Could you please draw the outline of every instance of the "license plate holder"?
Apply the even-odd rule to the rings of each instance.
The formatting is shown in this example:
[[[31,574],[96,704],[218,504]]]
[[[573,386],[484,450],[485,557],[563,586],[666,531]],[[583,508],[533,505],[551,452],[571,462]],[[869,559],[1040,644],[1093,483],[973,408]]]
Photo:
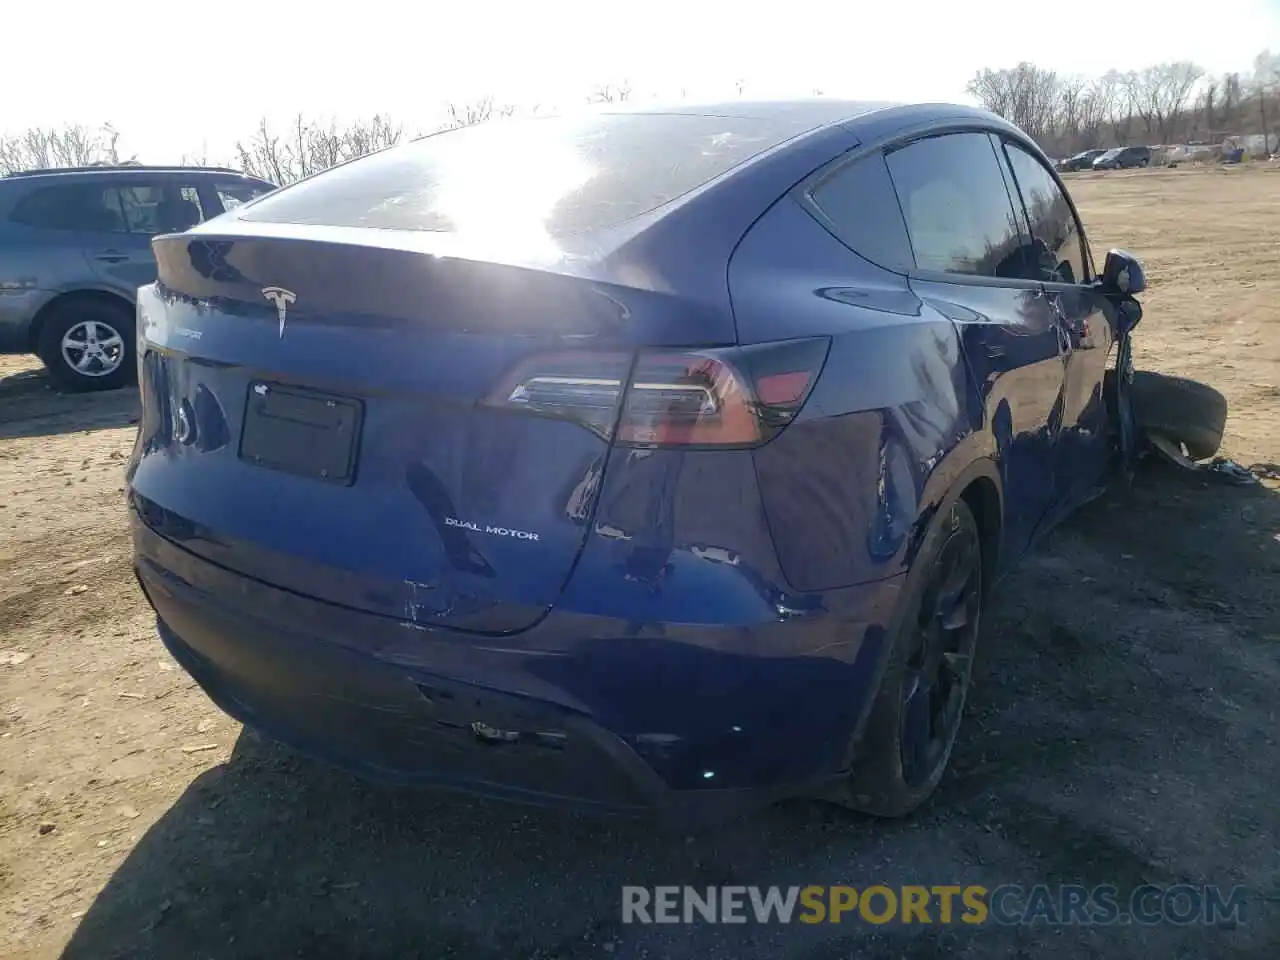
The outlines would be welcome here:
[[[310,390],[258,381],[251,384],[248,393],[238,454],[241,459],[260,466],[339,485],[350,485],[354,480],[357,453],[364,408],[360,401]]]

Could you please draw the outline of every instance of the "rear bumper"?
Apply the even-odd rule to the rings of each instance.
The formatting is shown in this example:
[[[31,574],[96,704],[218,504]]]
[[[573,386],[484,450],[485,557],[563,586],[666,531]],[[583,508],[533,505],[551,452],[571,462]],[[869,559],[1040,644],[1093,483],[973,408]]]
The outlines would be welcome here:
[[[744,627],[629,624],[606,617],[554,612],[529,631],[510,637],[482,637],[415,625],[300,597],[215,566],[154,533],[133,517],[137,576],[157,615],[159,633],[170,652],[220,707],[237,719],[312,756],[374,779],[429,784],[528,803],[571,806],[609,812],[639,812],[656,808],[702,815],[747,808],[819,787],[843,770],[849,745],[873,693],[899,581],[886,581],[829,594],[823,614]]]

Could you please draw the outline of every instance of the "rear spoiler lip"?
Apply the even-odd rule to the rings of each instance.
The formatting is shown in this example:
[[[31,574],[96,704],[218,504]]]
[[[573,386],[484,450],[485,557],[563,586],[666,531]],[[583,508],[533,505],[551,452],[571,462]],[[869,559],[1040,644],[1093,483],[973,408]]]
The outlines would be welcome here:
[[[600,272],[594,268],[620,249],[637,230],[600,232],[555,240],[535,238],[523,244],[512,244],[510,236],[475,236],[429,231],[398,230],[372,227],[341,227],[234,219],[233,224],[224,222],[233,215],[226,214],[184,232],[160,235],[153,238],[152,245],[156,253],[172,244],[197,241],[222,242],[274,239],[417,254],[432,258],[489,263],[587,277]]]

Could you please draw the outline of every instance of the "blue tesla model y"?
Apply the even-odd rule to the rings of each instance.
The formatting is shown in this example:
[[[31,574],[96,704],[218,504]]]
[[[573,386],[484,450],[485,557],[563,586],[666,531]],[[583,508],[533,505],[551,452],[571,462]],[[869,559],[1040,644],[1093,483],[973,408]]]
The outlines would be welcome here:
[[[225,711],[273,739],[362,774],[528,801],[613,811],[718,810],[795,794],[826,795],[881,816],[907,814],[938,785],[958,733],[987,586],[1046,529],[1097,490],[1117,446],[1105,373],[1144,285],[1139,262],[1116,250],[1097,274],[1074,206],[1047,158],[1018,128],[974,108],[818,101],[630,109],[500,122],[446,132],[336,167],[155,244],[159,281],[139,291],[137,337],[143,411],[128,483],[137,574],[168,650]]]

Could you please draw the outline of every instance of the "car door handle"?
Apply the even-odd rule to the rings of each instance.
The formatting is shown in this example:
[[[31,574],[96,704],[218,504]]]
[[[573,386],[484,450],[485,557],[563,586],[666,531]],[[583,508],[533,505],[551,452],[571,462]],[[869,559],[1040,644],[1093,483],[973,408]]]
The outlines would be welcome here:
[[[95,260],[111,263],[117,263],[122,262],[128,259],[128,255],[116,250],[107,250],[93,256]]]

